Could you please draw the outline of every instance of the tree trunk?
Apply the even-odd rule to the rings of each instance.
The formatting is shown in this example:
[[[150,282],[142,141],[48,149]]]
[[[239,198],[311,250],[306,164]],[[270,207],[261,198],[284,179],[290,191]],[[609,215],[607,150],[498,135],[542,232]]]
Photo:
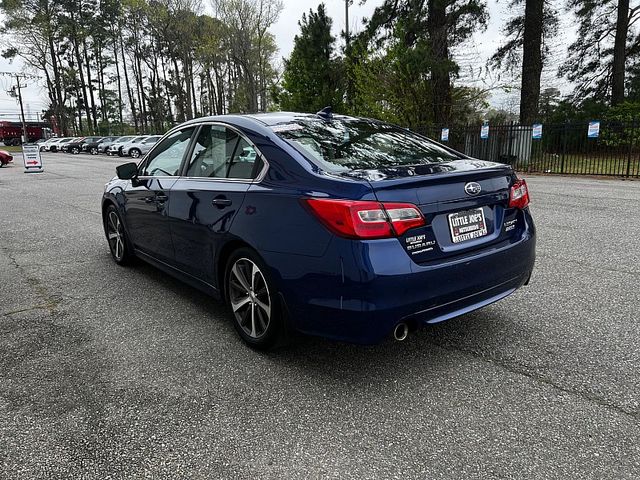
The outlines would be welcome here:
[[[537,121],[540,92],[541,78],[543,65],[542,56],[542,45],[544,0],[526,0],[523,43],[523,53],[520,110],[520,124],[527,125]]]
[[[163,93],[164,91],[164,96],[166,100],[166,105],[169,117],[169,126],[172,126],[174,120],[172,108],[171,104],[171,100],[168,93],[168,84],[166,74],[166,67],[164,59],[164,55],[161,54],[160,56],[162,71],[164,85]]]
[[[186,93],[186,99],[185,103],[186,107],[186,115],[188,120],[193,118],[192,103],[192,98],[190,86],[190,81],[191,73],[188,67],[188,58],[183,58],[182,62],[183,70],[184,86],[184,90]]]
[[[88,56],[88,52],[86,43],[86,39],[83,38],[82,42],[83,46],[83,52],[87,74],[87,86],[89,91],[91,104],[91,110],[93,118],[93,123],[94,133],[98,131],[97,114],[94,92],[94,87],[92,82],[91,73],[91,68]]]
[[[138,119],[136,110],[135,101],[132,93],[130,84],[128,76],[126,60],[123,43],[121,37],[120,43],[121,53],[121,57],[123,61],[123,69],[125,78],[125,82],[128,96],[132,112],[136,133],[138,133],[139,129]]]
[[[102,42],[100,40],[95,43],[94,55],[95,55],[97,66],[98,95],[100,104],[100,116],[102,121],[105,122],[107,121],[107,114],[106,110],[107,102],[105,94],[104,73],[105,68],[103,62],[102,50],[103,48]]]
[[[625,78],[626,56],[626,45],[629,26],[629,0],[618,0],[618,7],[614,50],[612,80],[612,93],[611,102],[613,106],[623,102],[625,97]]]
[[[208,67],[206,71],[206,77],[207,81],[208,89],[209,115],[214,115],[218,114],[216,107],[215,100],[215,89],[211,73],[211,67]]]
[[[184,91],[182,87],[182,81],[180,76],[180,72],[177,61],[176,57],[172,55],[172,62],[174,67],[175,79],[175,85],[177,94],[176,111],[176,119],[178,123],[183,123],[186,119],[186,115],[184,97]]]
[[[66,115],[64,112],[62,94],[62,87],[60,74],[58,66],[58,57],[51,34],[48,39],[53,72],[54,76],[54,80],[56,101],[54,106],[54,110],[56,113],[58,124],[63,136],[68,135],[68,125]]]
[[[71,17],[72,32],[71,30],[73,49],[77,64],[77,68],[80,78],[80,89],[82,96],[78,98],[78,100],[82,99],[87,119],[88,129],[91,130],[92,121],[91,120],[91,112],[87,96],[86,88],[86,84],[83,71],[82,59],[79,45],[79,41],[77,31],[77,20],[72,12]]]
[[[76,81],[76,94],[77,98],[76,105],[78,112],[77,114],[78,118],[78,125],[77,134],[81,134],[83,129],[82,118],[82,109],[80,103],[79,105],[79,101],[81,97],[81,91]]]
[[[120,129],[122,129],[123,119],[123,108],[122,93],[121,84],[120,69],[118,57],[118,47],[116,37],[114,34],[114,43],[113,48],[115,65],[116,69],[117,86],[118,92],[118,103],[119,115]]]
[[[135,76],[142,121],[143,133],[147,133],[148,129],[148,116],[146,106],[146,101],[143,82],[143,77],[141,61],[141,53],[137,46],[134,52],[134,76]]]
[[[193,64],[190,60],[189,62],[190,78],[190,87],[192,92],[193,108],[193,112],[194,118],[199,116],[198,115],[197,96],[195,86],[195,76],[193,72]]]
[[[451,84],[450,76],[451,72],[451,62],[449,56],[449,40],[447,34],[447,14],[446,12],[447,2],[443,0],[429,0],[428,7],[429,18],[427,27],[431,41],[432,51],[434,58],[434,65],[432,69],[433,99],[433,120],[436,125],[443,125],[449,122],[452,101]]]
[[[220,74],[219,70],[216,68],[214,72],[216,80],[216,100],[217,102],[216,109],[217,107],[216,114],[220,115],[226,113],[225,106],[225,101],[224,78],[224,73]]]

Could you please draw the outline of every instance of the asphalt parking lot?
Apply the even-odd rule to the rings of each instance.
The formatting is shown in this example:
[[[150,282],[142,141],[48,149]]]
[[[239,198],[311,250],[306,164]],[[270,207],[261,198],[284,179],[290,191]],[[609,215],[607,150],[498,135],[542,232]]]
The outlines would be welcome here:
[[[390,341],[375,347],[360,347],[306,337],[270,354],[259,354],[242,345],[223,306],[149,266],[119,267],[111,260],[101,225],[99,196],[121,158],[47,154],[44,174],[24,174],[20,163],[0,170],[0,478],[248,478],[425,479],[429,478],[640,479],[640,221],[640,182],[566,177],[527,177],[539,233],[537,266],[530,286],[497,304],[455,320],[421,330],[402,343]]]

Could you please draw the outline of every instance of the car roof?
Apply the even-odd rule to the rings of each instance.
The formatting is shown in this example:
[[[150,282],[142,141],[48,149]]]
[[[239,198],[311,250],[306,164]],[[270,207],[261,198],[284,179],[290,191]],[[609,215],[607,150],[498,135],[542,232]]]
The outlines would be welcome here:
[[[272,126],[274,125],[293,122],[297,120],[319,120],[323,118],[318,115],[309,113],[287,112],[269,112],[265,113],[241,114],[222,115],[197,118],[189,121],[184,124],[199,123],[210,121],[219,121],[233,124],[239,121],[249,119],[266,126]],[[356,117],[352,117],[343,115],[333,114],[333,119],[348,120],[356,120]]]
[[[196,126],[208,122],[217,122],[226,123],[241,128],[247,128],[253,130],[257,133],[267,136],[273,133],[272,127],[275,125],[291,123],[297,120],[312,120],[321,121],[322,117],[316,114],[291,112],[270,112],[268,113],[242,114],[234,114],[214,116],[202,117],[190,120],[177,126],[176,128],[183,128],[191,126]],[[334,114],[332,119],[339,120],[358,120],[358,118]]]
[[[316,114],[291,112],[270,112],[266,113],[261,113],[244,115],[269,126],[286,123],[290,123],[299,120],[320,120],[323,118]],[[331,116],[335,119],[343,120],[350,119],[354,119],[356,118],[343,115],[334,114]]]

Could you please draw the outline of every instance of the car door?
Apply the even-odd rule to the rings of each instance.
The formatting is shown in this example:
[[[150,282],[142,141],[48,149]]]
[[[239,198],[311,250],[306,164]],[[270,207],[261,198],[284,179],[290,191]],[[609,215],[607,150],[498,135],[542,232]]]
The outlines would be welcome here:
[[[170,203],[170,194],[171,188],[178,179],[184,157],[188,149],[195,127],[190,127],[175,131],[163,139],[150,153],[141,164],[139,168],[139,175],[129,183],[124,193],[125,199],[126,222],[128,227],[129,233],[135,248],[162,261],[172,264],[174,260],[174,252],[168,222],[168,210]]]
[[[264,164],[251,143],[236,130],[231,127],[219,124],[209,124],[202,126],[195,140],[184,170],[184,176],[178,179],[172,188],[172,199],[169,209],[170,226],[178,268],[208,283],[215,285],[214,270],[214,261],[217,252],[237,213],[242,206],[246,192],[254,179],[258,176]]]

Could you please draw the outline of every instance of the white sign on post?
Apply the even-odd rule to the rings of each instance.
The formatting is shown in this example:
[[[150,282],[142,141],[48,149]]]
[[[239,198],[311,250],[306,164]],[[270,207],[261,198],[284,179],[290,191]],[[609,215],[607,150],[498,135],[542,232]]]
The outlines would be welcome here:
[[[40,149],[39,145],[35,144],[23,144],[22,149],[25,173],[36,173],[43,172],[43,166],[41,157],[40,153]]]

